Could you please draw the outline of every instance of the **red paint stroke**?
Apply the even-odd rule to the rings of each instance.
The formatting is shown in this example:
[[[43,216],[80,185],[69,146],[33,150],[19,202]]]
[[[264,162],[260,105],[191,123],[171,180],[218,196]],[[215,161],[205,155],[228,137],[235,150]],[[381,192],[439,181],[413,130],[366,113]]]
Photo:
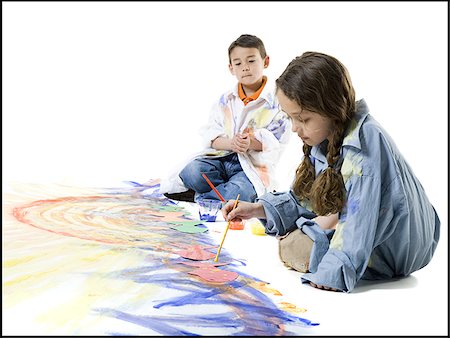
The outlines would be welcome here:
[[[51,207],[60,205],[93,202],[112,199],[110,196],[98,195],[94,196],[80,196],[76,197],[72,196],[61,197],[52,199],[46,199],[38,200],[16,207],[12,209],[12,215],[20,222],[28,225],[54,234],[86,240],[96,241],[100,243],[107,244],[133,245],[134,241],[126,240],[122,238],[108,238],[97,236],[93,233],[80,232],[71,228],[59,226],[59,228],[53,227],[48,224],[33,220],[30,216],[36,210],[39,214],[40,208],[45,208],[44,212]],[[152,211],[141,207],[133,210],[140,213],[149,215],[156,221],[164,223],[171,221],[181,222],[186,221],[193,221],[185,219],[186,211],[181,211],[167,210],[163,212],[157,211]],[[85,215],[86,220],[92,219],[93,215]],[[59,215],[64,221],[69,222],[65,219],[64,214]],[[159,227],[159,229],[165,229],[168,227]],[[124,199],[118,199],[120,203]],[[125,215],[128,212],[124,211]]]
[[[199,261],[195,262],[178,262],[181,264],[192,266],[200,268],[212,268],[218,266],[222,266],[230,264],[228,263],[218,263],[202,262]]]
[[[27,217],[29,211],[28,209],[35,207],[39,207],[48,204],[54,204],[64,202],[76,202],[95,201],[106,198],[103,196],[88,196],[84,197],[63,197],[55,199],[38,200],[27,204],[20,207],[15,207],[12,211],[13,216],[19,221],[26,224],[36,228],[56,234],[71,237],[73,237],[85,240],[92,240],[103,243],[110,244],[125,244],[129,242],[120,240],[114,240],[95,238],[91,236],[85,236],[78,234],[68,232],[64,231],[58,231],[34,224],[32,221],[28,220]]]
[[[239,275],[235,272],[227,271],[216,268],[199,268],[189,272],[187,273],[191,274],[196,275],[205,280],[209,282],[213,282],[222,283],[229,282],[235,280]]]
[[[207,251],[202,248],[202,246],[198,245],[193,245],[185,249],[174,252],[178,254],[182,257],[194,260],[207,260],[212,258],[215,257],[215,254]]]
[[[172,242],[168,242],[168,244],[175,247],[184,248],[190,248],[193,246],[191,245],[182,243]],[[204,249],[215,248],[218,246],[214,245],[196,245],[198,246],[203,248]]]

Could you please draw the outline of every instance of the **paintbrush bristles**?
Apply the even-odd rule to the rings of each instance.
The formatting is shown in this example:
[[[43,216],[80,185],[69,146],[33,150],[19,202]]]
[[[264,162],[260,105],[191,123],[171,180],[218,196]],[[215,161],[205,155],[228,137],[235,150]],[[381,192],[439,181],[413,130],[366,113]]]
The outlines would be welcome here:
[[[228,230],[230,225],[231,220],[227,222],[227,224],[222,240],[215,258],[214,261],[215,262],[219,261],[218,260],[219,255],[223,244]],[[236,207],[240,196],[240,194],[238,194],[233,206],[233,211]]]

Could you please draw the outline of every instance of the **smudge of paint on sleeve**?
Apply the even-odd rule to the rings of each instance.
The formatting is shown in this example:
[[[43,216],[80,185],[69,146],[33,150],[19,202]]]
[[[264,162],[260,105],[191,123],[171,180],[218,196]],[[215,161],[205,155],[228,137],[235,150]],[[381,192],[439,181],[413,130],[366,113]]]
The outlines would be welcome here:
[[[339,222],[336,228],[336,230],[330,242],[330,248],[336,249],[338,250],[342,250],[343,246],[343,236],[342,236],[345,225],[345,222],[341,223],[342,222]]]
[[[286,134],[285,133],[288,121],[288,118],[284,113],[280,112],[267,127],[267,131],[268,130],[279,140],[281,139],[282,135]]]
[[[253,119],[257,128],[261,128],[266,126],[269,124],[272,117],[271,115],[271,111],[268,109],[264,108],[256,111],[255,112],[253,116]]]
[[[224,120],[224,129],[225,133],[228,137],[232,138],[233,136],[232,119],[233,121],[232,113],[229,107],[227,106],[223,106]]]
[[[344,144],[348,143],[356,136],[355,134],[355,130],[357,126],[357,122],[354,118],[351,122],[349,129],[348,135],[344,138],[343,143]]]
[[[353,199],[349,199],[347,202],[347,214],[349,215],[357,213],[359,209],[359,200]]]
[[[270,178],[268,169],[266,166],[262,165],[263,166],[255,166],[255,168],[257,171],[259,176],[265,187],[268,187],[270,183]]]
[[[343,178],[344,184],[348,181],[349,178],[355,175],[362,176],[362,169],[360,165],[361,161],[362,161],[362,157],[358,155],[356,156],[352,156],[348,155],[350,156],[346,156],[343,162],[341,169],[341,173]]]

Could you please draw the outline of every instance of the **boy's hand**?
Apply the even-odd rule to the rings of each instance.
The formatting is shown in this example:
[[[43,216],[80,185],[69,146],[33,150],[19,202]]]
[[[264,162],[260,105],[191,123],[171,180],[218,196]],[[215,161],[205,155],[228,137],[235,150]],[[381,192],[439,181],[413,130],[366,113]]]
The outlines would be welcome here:
[[[249,140],[250,140],[248,149],[254,150],[257,151],[262,151],[263,149],[262,143],[255,137],[253,128],[250,128],[248,127],[244,129],[243,134],[244,135],[248,135]]]
[[[239,201],[235,209],[233,210],[235,200],[229,200],[224,206],[221,210],[225,221],[236,219],[249,219],[254,217],[263,219],[266,218],[265,212],[262,203],[254,203],[243,201]]]
[[[237,153],[242,153],[240,154],[246,153],[250,146],[250,138],[248,133],[244,133],[242,134],[238,134],[233,137],[231,141],[231,150]]]

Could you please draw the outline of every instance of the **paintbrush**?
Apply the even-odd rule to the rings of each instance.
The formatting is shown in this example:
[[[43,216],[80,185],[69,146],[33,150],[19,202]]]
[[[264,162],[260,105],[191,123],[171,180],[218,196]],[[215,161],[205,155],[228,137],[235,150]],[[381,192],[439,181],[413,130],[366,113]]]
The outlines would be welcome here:
[[[230,225],[231,219],[229,222],[228,220],[227,226],[224,233],[222,240],[217,253],[215,257],[214,262],[216,262],[218,261],[218,257],[219,255],[223,244],[228,230]],[[240,196],[240,194],[238,194],[233,206],[233,211],[236,207]]]
[[[220,193],[215,187],[213,184],[204,173],[202,175],[213,190],[218,196],[221,200],[222,202],[226,202],[222,195]],[[230,229],[236,230],[240,230],[244,229],[244,225],[241,220],[240,222],[233,222],[230,227]]]
[[[206,174],[203,173],[202,175],[207,182],[215,193],[216,193],[222,202],[226,202],[226,201],[223,197],[215,187],[211,181],[210,181],[206,175]]]

